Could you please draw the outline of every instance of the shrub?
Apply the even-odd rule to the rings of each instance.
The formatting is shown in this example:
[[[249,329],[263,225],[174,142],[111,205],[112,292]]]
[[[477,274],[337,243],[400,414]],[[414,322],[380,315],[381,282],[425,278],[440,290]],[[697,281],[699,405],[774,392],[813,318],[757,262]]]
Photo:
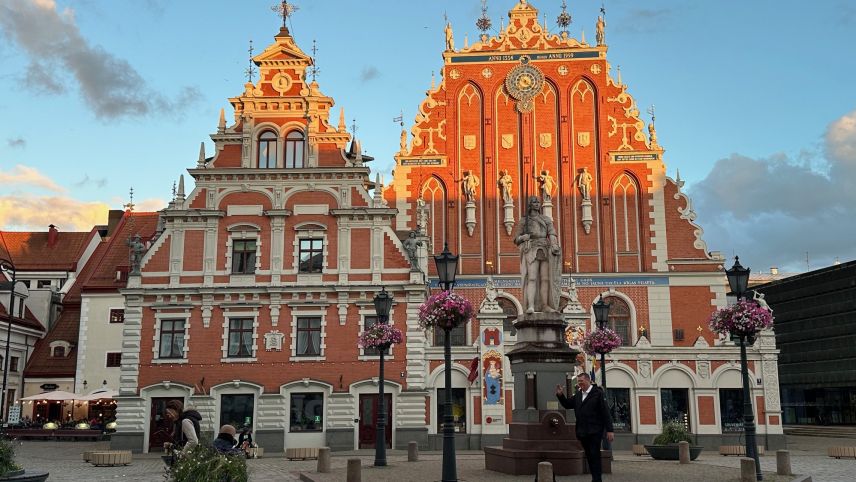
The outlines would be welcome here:
[[[0,439],[0,476],[13,471],[19,470],[22,468],[14,462],[14,448],[12,443],[10,440]]]
[[[167,479],[171,482],[249,482],[246,460],[242,455],[222,455],[211,446],[206,443],[201,443],[185,452],[177,454],[175,462],[168,471]]]
[[[670,421],[664,423],[662,433],[654,439],[654,445],[663,445],[676,444],[682,441],[692,443],[691,437],[684,424],[678,421]]]

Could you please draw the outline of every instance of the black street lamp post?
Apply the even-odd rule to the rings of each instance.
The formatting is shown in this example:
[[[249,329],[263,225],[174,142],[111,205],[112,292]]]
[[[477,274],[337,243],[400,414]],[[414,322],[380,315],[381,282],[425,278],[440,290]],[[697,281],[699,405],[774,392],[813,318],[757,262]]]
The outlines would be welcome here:
[[[595,316],[595,320],[598,330],[602,330],[607,326],[609,310],[611,305],[608,303],[604,302],[601,295],[597,302],[593,304],[593,309]],[[605,362],[605,353],[601,353],[600,357],[601,379],[602,387],[604,394],[604,400],[606,400],[607,394],[607,388]],[[602,445],[604,450],[610,450],[610,442],[605,436]]]
[[[379,353],[378,420],[376,430],[375,455],[374,466],[387,466],[386,451],[386,411],[384,382],[384,360],[385,352],[389,347],[389,345],[382,345],[377,348]],[[393,299],[386,291],[383,287],[382,291],[377,294],[373,300],[377,317],[377,323],[384,324],[388,323],[388,318]]]
[[[743,386],[744,426],[746,448],[745,452],[748,457],[753,459],[755,463],[757,481],[763,480],[756,443],[756,428],[754,420],[754,413],[751,399],[747,357],[747,344],[752,345],[755,341],[755,335],[743,333],[732,333],[732,339],[739,339],[741,359],[741,370]],[[742,266],[739,262],[739,257],[735,256],[735,263],[726,273],[731,291],[739,301],[747,291],[750,269]]]
[[[12,324],[14,313],[16,278],[16,269],[13,263],[9,260],[0,258],[0,270],[11,274],[10,299],[7,322],[7,333],[5,351],[3,359],[3,370],[2,393],[0,396],[0,419],[6,422],[6,411],[9,408],[5,406],[6,400],[6,391],[8,376],[8,363],[11,338]]]
[[[443,449],[442,482],[457,482],[454,431],[452,410],[451,353],[451,329],[444,326],[445,393],[443,435]],[[434,256],[438,275],[440,283],[445,291],[450,291],[454,285],[457,270],[458,256],[452,255],[448,248],[448,243],[445,243],[443,253]]]

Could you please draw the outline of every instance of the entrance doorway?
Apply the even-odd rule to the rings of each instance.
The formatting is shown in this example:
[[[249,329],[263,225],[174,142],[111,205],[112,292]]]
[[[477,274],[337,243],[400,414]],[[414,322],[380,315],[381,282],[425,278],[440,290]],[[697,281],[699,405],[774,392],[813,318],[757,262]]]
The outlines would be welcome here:
[[[166,420],[165,416],[166,404],[172,400],[178,400],[184,402],[183,398],[177,397],[160,397],[151,399],[150,423],[149,436],[149,452],[162,450],[164,442],[173,442],[173,425]]]
[[[683,424],[687,430],[691,432],[688,389],[683,389],[665,388],[661,390],[661,413],[663,423],[675,421]]]
[[[379,407],[377,394],[361,394],[359,398],[359,449],[367,449],[375,447],[377,432],[378,413]],[[392,395],[387,393],[384,397],[387,416],[385,435],[387,449],[392,447],[392,428],[393,424],[392,413]]]

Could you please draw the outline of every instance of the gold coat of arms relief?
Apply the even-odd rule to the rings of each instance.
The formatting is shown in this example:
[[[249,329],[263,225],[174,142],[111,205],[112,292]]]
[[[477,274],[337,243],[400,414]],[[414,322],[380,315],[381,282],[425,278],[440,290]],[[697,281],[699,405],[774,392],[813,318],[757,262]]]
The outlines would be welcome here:
[[[471,150],[475,149],[476,145],[476,136],[474,135],[464,135],[463,138],[463,145],[466,150]]]
[[[506,149],[511,149],[514,145],[514,135],[512,134],[502,134],[501,137],[501,146]]]
[[[580,147],[586,147],[590,145],[590,132],[578,132],[577,138],[577,142]]]
[[[550,133],[540,133],[539,136],[539,146],[542,148],[548,148],[552,146],[552,134]]]

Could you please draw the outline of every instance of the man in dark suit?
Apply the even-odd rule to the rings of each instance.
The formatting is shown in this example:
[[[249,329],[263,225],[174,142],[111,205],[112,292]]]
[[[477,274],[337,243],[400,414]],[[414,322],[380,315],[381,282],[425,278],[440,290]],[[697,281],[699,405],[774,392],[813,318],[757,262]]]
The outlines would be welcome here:
[[[562,386],[556,385],[556,395],[563,408],[575,410],[576,420],[575,433],[583,447],[593,482],[602,482],[602,470],[600,448],[605,430],[607,439],[612,442],[614,438],[613,425],[608,409],[603,390],[592,385],[590,376],[586,373],[582,373],[577,376],[579,390],[569,399],[564,395]]]

